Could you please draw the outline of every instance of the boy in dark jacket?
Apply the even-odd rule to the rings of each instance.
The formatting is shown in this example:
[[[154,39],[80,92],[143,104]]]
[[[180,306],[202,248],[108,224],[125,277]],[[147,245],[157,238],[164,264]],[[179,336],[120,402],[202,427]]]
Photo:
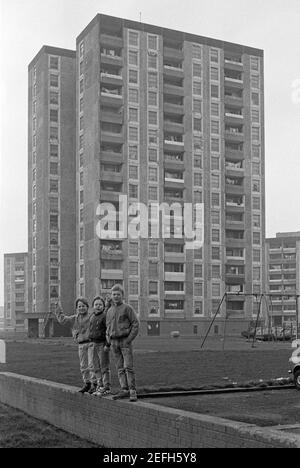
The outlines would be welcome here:
[[[115,285],[112,289],[112,304],[106,313],[107,341],[111,345],[116,365],[121,390],[118,394],[114,396],[114,399],[130,396],[130,401],[136,401],[137,399],[135,376],[133,365],[133,355],[132,342],[138,333],[139,327],[139,321],[135,312],[131,306],[123,302],[124,291],[121,285]]]
[[[110,378],[109,347],[107,347],[106,336],[106,321],[105,304],[104,299],[100,296],[96,296],[92,302],[93,312],[90,317],[89,332],[89,338],[91,342],[88,353],[89,353],[89,366],[92,376],[92,384],[89,393],[94,394],[98,396],[102,396],[110,394],[110,389],[111,385]]]
[[[88,311],[89,305],[87,300],[82,297],[77,298],[75,303],[76,313],[70,316],[63,314],[63,312],[60,304],[56,305],[55,315],[59,323],[70,323],[72,326],[72,335],[74,339],[78,344],[78,348],[80,364],[80,370],[83,378],[84,386],[79,391],[82,393],[88,392],[91,387],[91,375],[88,360],[88,353],[90,345],[89,334],[89,327],[90,315]]]

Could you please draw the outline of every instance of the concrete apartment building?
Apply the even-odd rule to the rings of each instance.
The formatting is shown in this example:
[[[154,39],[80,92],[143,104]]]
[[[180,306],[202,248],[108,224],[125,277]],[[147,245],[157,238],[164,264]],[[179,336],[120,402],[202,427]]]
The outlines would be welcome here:
[[[28,66],[29,77],[28,134],[28,283],[28,332],[30,336],[53,335],[57,321],[52,321],[49,315],[51,304],[59,299],[66,313],[73,311],[75,294],[75,242],[76,238],[75,211],[75,131],[76,127],[75,96],[75,73],[76,55],[74,51],[44,46]]]
[[[28,253],[11,253],[9,254],[4,254],[4,308],[3,327],[4,331],[24,332],[26,327],[26,322],[25,318],[28,310],[28,277],[27,273],[28,263]]]
[[[151,335],[168,334],[174,329],[186,334],[202,334],[215,312],[225,291],[244,293],[239,296],[228,296],[220,311],[220,317],[228,317],[228,332],[239,332],[253,317],[257,309],[253,297],[242,295],[265,291],[265,199],[263,50],[104,15],[97,15],[77,38],[76,85],[76,185],[76,223],[77,231],[76,254],[76,293],[91,298],[97,293],[106,294],[114,283],[123,283],[126,299],[139,313],[142,333]],[[176,238],[176,231],[171,227],[170,238],[100,240],[96,233],[98,221],[97,208],[100,202],[109,202],[120,212],[119,195],[128,195],[128,203],[204,203],[204,247],[192,251],[185,248],[185,240]],[[220,318],[214,330],[220,332]]]
[[[300,295],[300,231],[298,232],[291,232],[277,233],[275,238],[266,238],[266,253],[267,275],[267,283],[268,293],[272,294],[271,299],[272,301],[270,309],[272,316],[272,321],[274,326],[285,326],[287,327],[291,324],[296,325],[296,314],[300,315],[300,298],[298,298],[298,310],[297,312],[296,294]]]
[[[0,331],[3,331],[4,329],[4,306],[0,306]]]

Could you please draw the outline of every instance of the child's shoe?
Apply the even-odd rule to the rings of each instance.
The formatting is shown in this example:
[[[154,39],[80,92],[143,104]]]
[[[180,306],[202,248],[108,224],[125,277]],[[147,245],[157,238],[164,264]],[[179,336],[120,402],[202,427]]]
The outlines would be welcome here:
[[[99,391],[98,395],[101,397],[106,396],[111,394],[111,390],[108,388],[103,388]]]
[[[97,390],[97,384],[95,383],[91,383],[90,389],[89,389],[88,393],[90,394],[94,394]]]
[[[91,387],[91,382],[85,382],[84,386],[78,391],[81,393],[85,393],[89,391]]]
[[[137,400],[137,394],[136,390],[132,389],[130,391],[130,396],[129,400],[132,402],[136,402]]]
[[[125,398],[129,396],[129,390],[125,389],[120,390],[117,394],[113,395],[112,399],[113,398],[115,400]]]

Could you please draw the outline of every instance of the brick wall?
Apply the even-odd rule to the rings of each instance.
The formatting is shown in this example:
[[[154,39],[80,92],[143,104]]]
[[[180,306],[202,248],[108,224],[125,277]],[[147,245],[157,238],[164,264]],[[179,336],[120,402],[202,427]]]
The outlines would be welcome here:
[[[198,448],[245,447],[249,448],[278,447],[300,447],[300,437],[284,434],[278,431],[264,428],[259,428],[253,425],[230,421],[224,419],[163,407],[142,401],[131,403],[127,401],[114,401],[109,398],[100,398],[79,394],[76,387],[69,386],[10,373],[0,373],[0,401],[71,433],[105,447],[114,447],[123,448],[127,447],[186,448],[191,447]]]

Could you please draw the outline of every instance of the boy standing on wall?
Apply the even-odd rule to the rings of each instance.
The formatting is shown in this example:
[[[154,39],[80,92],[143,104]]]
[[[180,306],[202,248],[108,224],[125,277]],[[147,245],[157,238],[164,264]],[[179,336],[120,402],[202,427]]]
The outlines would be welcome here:
[[[122,398],[129,396],[130,401],[137,401],[135,375],[133,367],[133,353],[132,342],[137,335],[139,330],[139,321],[134,309],[123,301],[124,295],[124,291],[121,285],[115,284],[112,289],[112,305],[108,310],[106,315],[107,341],[111,346],[115,362],[121,389],[113,398],[115,399]]]

